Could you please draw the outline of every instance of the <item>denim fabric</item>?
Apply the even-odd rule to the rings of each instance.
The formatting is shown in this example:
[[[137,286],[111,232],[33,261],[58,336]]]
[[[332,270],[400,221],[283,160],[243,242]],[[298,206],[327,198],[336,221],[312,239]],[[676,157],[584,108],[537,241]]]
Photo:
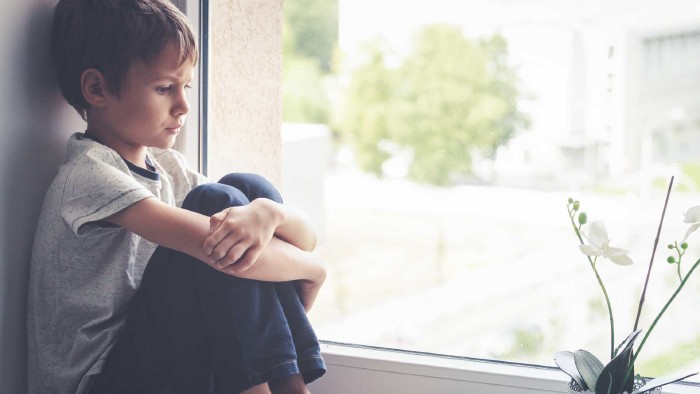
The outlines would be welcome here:
[[[243,279],[224,274],[185,254],[159,246],[147,265],[139,290],[131,303],[124,331],[109,355],[103,371],[94,380],[90,394],[135,393],[176,393],[189,394],[210,393],[214,394],[238,392],[280,377],[301,373],[307,383],[323,375],[325,368],[316,336],[307,318],[292,282],[274,283]],[[257,198],[268,198],[281,203],[281,197],[275,188],[262,177],[251,174],[229,174],[217,183],[200,185],[190,191],[182,207],[209,216],[231,206],[241,206]]]

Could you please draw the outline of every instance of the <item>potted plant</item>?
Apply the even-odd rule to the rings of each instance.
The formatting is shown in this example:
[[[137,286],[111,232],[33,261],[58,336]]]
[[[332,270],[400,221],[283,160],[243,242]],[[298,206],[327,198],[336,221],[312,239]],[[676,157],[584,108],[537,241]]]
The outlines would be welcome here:
[[[682,241],[669,244],[668,248],[674,255],[668,257],[667,262],[671,265],[676,265],[679,282],[674,293],[670,297],[644,334],[638,326],[662,226],[673,182],[671,178],[653,248],[644,286],[638,306],[634,327],[625,340],[615,347],[615,325],[609,296],[596,265],[602,258],[620,265],[631,265],[632,261],[626,250],[612,246],[606,230],[601,222],[593,222],[588,225],[588,216],[581,209],[580,202],[569,197],[567,204],[567,208],[571,224],[580,244],[581,252],[585,255],[601,289],[606,302],[610,324],[610,361],[605,365],[596,357],[586,350],[568,351],[560,351],[555,354],[555,363],[564,372],[570,376],[572,380],[569,386],[571,392],[588,392],[598,394],[635,394],[659,392],[661,386],[685,379],[698,373],[686,373],[654,379],[649,381],[634,373],[635,363],[647,340],[661,318],[683,288],[694,271],[700,264],[700,258],[683,274],[681,264],[683,256],[688,247],[686,240],[690,234],[700,227],[700,206],[693,207],[685,213],[685,222],[691,224]],[[642,335],[642,339],[635,350],[634,346],[635,342]],[[587,226],[584,232],[583,225]]]

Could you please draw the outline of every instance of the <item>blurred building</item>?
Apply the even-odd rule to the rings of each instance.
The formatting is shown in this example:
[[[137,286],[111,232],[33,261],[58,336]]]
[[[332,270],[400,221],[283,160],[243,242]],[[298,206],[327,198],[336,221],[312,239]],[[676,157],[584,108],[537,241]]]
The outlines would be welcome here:
[[[495,165],[496,182],[510,183],[577,186],[603,186],[607,183],[649,185],[656,176],[680,175],[680,163],[697,161],[700,150],[700,52],[700,19],[697,12],[690,12],[692,2],[686,2],[686,7],[674,8],[660,2],[641,2],[634,10],[621,6],[602,12],[577,10],[540,20],[536,15],[524,16],[525,21],[504,26],[501,31],[508,39],[514,64],[519,69],[523,96],[518,106],[532,118],[532,129],[523,131],[500,150]]]

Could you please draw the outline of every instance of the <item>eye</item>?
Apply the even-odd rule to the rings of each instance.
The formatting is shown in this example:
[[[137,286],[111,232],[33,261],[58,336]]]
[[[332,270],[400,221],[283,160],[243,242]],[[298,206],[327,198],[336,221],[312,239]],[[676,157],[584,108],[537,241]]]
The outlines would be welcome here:
[[[168,86],[160,86],[155,89],[158,94],[164,95],[169,93],[172,89],[172,85]]]

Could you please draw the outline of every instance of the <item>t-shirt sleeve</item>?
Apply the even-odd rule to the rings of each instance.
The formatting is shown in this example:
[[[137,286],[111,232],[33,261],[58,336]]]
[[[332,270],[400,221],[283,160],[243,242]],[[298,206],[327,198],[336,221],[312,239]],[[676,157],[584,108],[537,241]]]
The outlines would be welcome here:
[[[61,208],[61,215],[68,227],[77,235],[85,235],[100,227],[100,221],[118,212],[143,199],[155,196],[148,189],[133,178],[125,163],[110,157],[106,158],[94,153],[87,153],[77,161],[66,178]]]

